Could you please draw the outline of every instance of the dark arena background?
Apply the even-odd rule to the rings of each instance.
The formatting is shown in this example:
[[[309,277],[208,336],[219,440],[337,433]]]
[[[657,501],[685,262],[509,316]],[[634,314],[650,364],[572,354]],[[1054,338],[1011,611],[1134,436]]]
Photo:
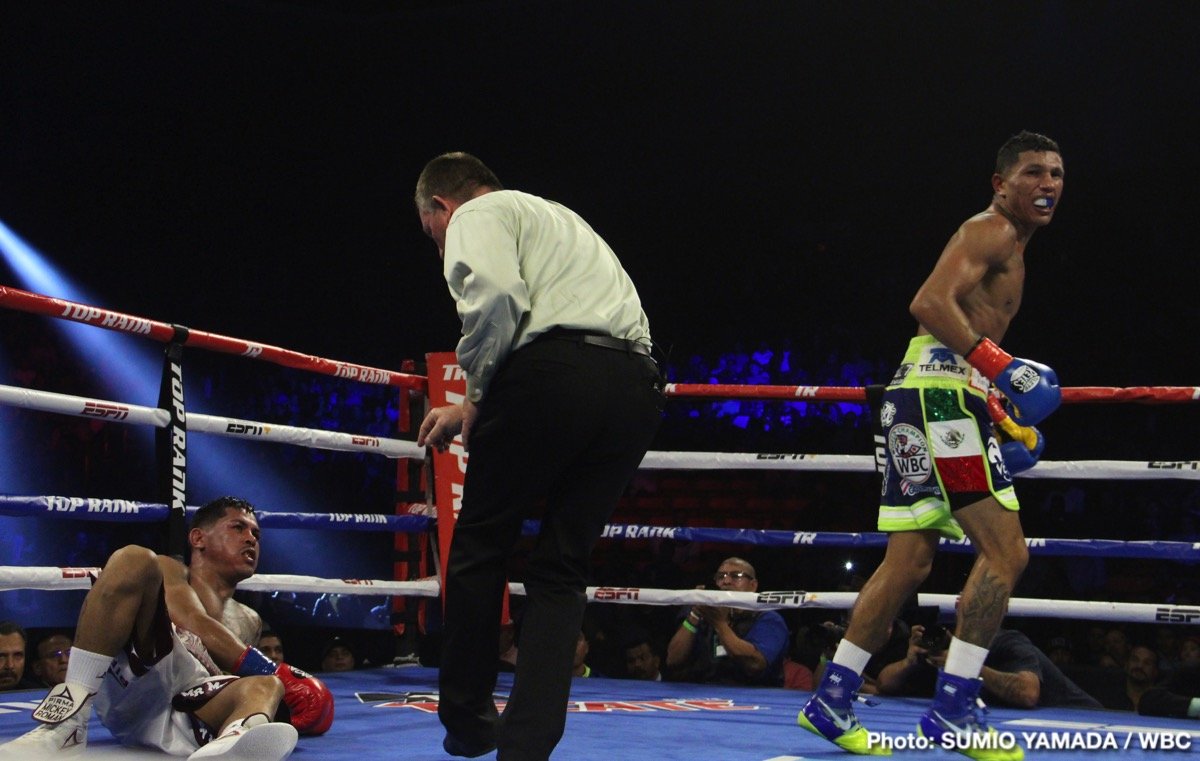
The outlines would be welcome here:
[[[427,353],[453,351],[460,327],[433,244],[421,233],[411,195],[424,162],[443,151],[466,150],[488,162],[506,186],[555,199],[578,211],[608,240],[637,285],[668,379],[676,384],[862,387],[890,380],[916,325],[907,306],[959,223],[989,204],[996,148],[1021,128],[1057,139],[1067,173],[1061,208],[1027,248],[1024,300],[1003,345],[1054,367],[1065,387],[1198,387],[1195,212],[1199,205],[1197,4],[1169,2],[863,2],[280,0],[141,2],[7,2],[0,10],[0,286],[366,367],[425,374]],[[1046,616],[1007,619],[1044,650],[1068,649],[1081,684],[1120,676],[1102,664],[1106,637],[1154,647],[1164,670],[1180,663],[1183,642],[1200,638],[1200,401],[1066,404],[1042,425],[1048,461],[1134,461],[1178,478],[1018,478],[1022,525],[1029,538],[1147,543],[1134,553],[1035,554],[1014,597],[1158,604],[1195,625]],[[883,557],[878,544],[791,546],[729,540],[733,532],[873,533],[880,486],[872,472],[659,468],[639,471],[611,520],[617,528],[596,549],[592,583],[600,587],[687,590],[706,583],[722,558],[739,554],[755,564],[762,590],[855,591]],[[683,755],[698,730],[716,734],[746,704],[765,734],[721,758],[832,758],[807,737],[785,744],[806,694],[677,683],[670,694],[627,679],[621,644],[642,633],[661,652],[679,620],[678,606],[589,604],[589,665],[608,678],[581,688],[560,757],[599,758],[635,747]],[[316,671],[335,636],[354,650],[359,675],[331,676],[348,697],[347,726],[413,719],[421,758],[435,758],[440,737],[425,694],[436,689],[440,624],[436,598],[279,591],[239,592],[285,640],[290,662]],[[399,505],[427,501],[419,461],[189,433],[187,504],[235,493],[267,512],[394,517]],[[363,436],[411,440],[423,403],[406,391],[220,353],[186,350],[182,377],[188,412]],[[0,499],[43,495],[162,503],[161,460],[150,427],[0,404]],[[0,385],[158,408],[163,346],[150,339],[0,307]],[[872,418],[861,402],[725,397],[670,399],[654,452],[873,455]],[[391,531],[328,531],[307,527],[266,530],[259,573],[386,580],[432,573],[427,534],[416,531],[402,548]],[[98,567],[119,546],[162,542],[157,523],[32,517],[0,503],[0,567]],[[624,746],[580,725],[603,704],[643,700],[646,713],[684,713],[652,702],[728,700],[686,708],[714,724],[627,729],[638,739]],[[84,591],[0,590],[0,616],[38,635],[73,628]],[[825,622],[840,623],[845,610],[786,609],[792,662],[816,664]],[[1107,733],[1196,727],[1115,712],[1033,713]],[[961,589],[972,555],[943,552],[922,592],[951,595]],[[882,729],[905,728],[916,708],[891,702]],[[309,758],[373,752],[343,739],[337,753],[301,742]],[[29,727],[25,710],[0,718],[3,740]],[[527,539],[513,560],[511,579],[520,582]],[[660,527],[727,530],[706,537]]]

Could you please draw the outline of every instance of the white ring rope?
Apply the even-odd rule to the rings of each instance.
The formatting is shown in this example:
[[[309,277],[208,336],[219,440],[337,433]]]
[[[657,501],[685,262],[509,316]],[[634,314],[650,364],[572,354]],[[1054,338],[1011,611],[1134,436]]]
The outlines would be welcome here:
[[[867,455],[742,453],[686,452],[664,452],[652,451],[647,453],[641,464],[642,470],[773,470],[839,472],[875,472],[875,457]],[[1016,476],[1022,478],[1145,480],[1174,479],[1200,480],[1200,461],[1136,461],[1095,460],[1091,461],[1043,461],[1030,470]]]
[[[371,452],[393,458],[423,459],[426,451],[410,441],[313,429],[188,412],[187,430],[252,440],[278,442],[329,450]],[[869,455],[680,452],[650,451],[639,466],[644,470],[774,470],[828,472],[875,472],[875,458]],[[0,403],[35,410],[164,428],[169,424],[169,414],[166,410],[43,391],[0,385]],[[1200,461],[1135,461],[1095,460],[1070,462],[1046,461],[1019,475],[1023,478],[1142,480],[1178,479],[1200,480]]]
[[[213,434],[244,439],[277,442],[328,450],[370,452],[392,458],[424,459],[426,450],[409,441],[237,419],[187,412],[186,417],[187,431]],[[0,403],[42,411],[164,428],[169,424],[170,418],[167,410],[56,393],[0,385]]]
[[[698,605],[716,605],[748,610],[789,609],[850,609],[858,597],[854,592],[808,592],[799,590],[752,592],[686,589],[678,590],[626,587],[587,587],[586,594],[588,602],[602,602],[667,606]],[[1090,620],[1186,625],[1200,623],[1200,606],[1141,603],[1014,598],[1009,601],[1008,616],[1050,618],[1076,618]],[[440,594],[440,582],[435,578],[404,582],[380,580],[334,579],[294,575],[256,574],[238,585],[239,590],[260,592],[279,591],[309,593],[435,597]],[[23,589],[56,590],[87,590],[100,572],[99,568],[73,568],[0,566],[0,591]],[[937,606],[942,612],[953,612],[956,595],[919,594],[918,605]],[[524,584],[509,583],[511,594],[525,595]]]
[[[749,593],[691,589],[671,590],[628,587],[588,587],[587,601],[668,606],[716,605],[745,609],[850,609],[858,593],[789,591]],[[331,450],[375,453],[394,458],[425,459],[427,450],[410,441],[251,421],[186,412],[188,431]],[[770,470],[875,473],[877,459],[870,455],[687,452],[648,452],[640,465],[642,470]],[[1184,625],[1200,623],[1200,606],[1016,598],[1009,600],[1008,615]],[[0,385],[0,404],[74,416],[164,428],[172,424],[169,410]],[[434,598],[442,593],[438,578],[404,581],[329,579],[309,576],[258,574],[238,585],[245,591],[408,596]],[[1200,480],[1200,461],[1095,461],[1043,462],[1020,476],[1028,478],[1142,480],[1175,479]],[[330,361],[195,331],[200,347],[255,356],[269,349],[276,363],[364,381],[424,389],[424,379],[336,362],[319,371],[314,365]],[[19,589],[88,590],[101,571],[96,568],[72,568],[0,566],[0,592]],[[134,333],[159,333],[156,340],[176,340],[176,327],[147,321],[109,324],[112,313],[88,307],[81,313],[71,304],[34,295],[55,307],[48,314],[111,327]],[[701,397],[739,390],[738,396],[781,398],[776,387],[695,387],[690,390]],[[802,387],[784,390],[790,396],[840,398],[842,392],[862,393],[861,389],[828,389]],[[953,595],[920,594],[917,603],[952,613],[957,597]],[[1164,391],[1181,392],[1193,401],[1200,398],[1200,386],[1180,389],[1157,389],[1156,399],[1167,400]],[[0,286],[0,299],[31,296]],[[509,584],[511,593],[524,596],[524,584]],[[1089,389],[1071,389],[1086,402]],[[687,396],[686,389],[670,385],[676,395]]]

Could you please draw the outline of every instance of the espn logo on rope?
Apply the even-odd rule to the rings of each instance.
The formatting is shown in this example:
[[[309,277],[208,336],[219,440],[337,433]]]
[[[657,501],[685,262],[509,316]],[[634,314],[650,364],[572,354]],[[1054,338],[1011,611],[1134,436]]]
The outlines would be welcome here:
[[[593,599],[597,601],[609,601],[630,600],[635,601],[640,599],[640,588],[620,588],[598,587],[595,591]]]
[[[82,568],[74,567],[65,567],[60,569],[62,579],[97,578],[101,569],[92,567],[86,567]]]
[[[1163,623],[1190,624],[1200,622],[1200,607],[1172,607],[1157,607],[1155,613],[1155,621]]]
[[[774,604],[790,606],[802,606],[805,602],[807,598],[807,592],[801,591],[777,591],[773,592],[762,592],[757,595],[756,602],[760,604]]]
[[[129,416],[130,409],[125,406],[91,401],[86,402],[80,414],[84,416],[94,417],[103,419],[124,420]]]
[[[237,435],[250,436],[258,436],[269,435],[270,431],[270,426],[266,426],[246,423],[237,423],[229,422],[226,427],[226,433]]]

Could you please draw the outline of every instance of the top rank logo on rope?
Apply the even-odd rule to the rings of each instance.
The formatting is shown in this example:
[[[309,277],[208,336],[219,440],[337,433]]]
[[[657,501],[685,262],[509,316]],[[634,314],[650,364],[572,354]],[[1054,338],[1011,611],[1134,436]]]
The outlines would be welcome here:
[[[146,335],[151,333],[152,325],[150,321],[146,319],[127,316],[92,307],[73,304],[65,304],[60,316],[67,319],[111,328],[125,332]]]

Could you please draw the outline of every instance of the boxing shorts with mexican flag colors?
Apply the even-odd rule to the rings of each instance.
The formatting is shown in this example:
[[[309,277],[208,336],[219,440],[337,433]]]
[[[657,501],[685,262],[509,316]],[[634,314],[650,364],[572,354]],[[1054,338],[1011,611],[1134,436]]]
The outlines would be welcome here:
[[[950,539],[962,539],[963,532],[952,512],[992,496],[1005,508],[1016,512],[1019,508],[1010,473],[1005,465],[986,406],[988,380],[954,352],[929,335],[913,337],[903,361],[883,395],[880,417],[886,452],[878,529],[887,532],[934,528]]]

